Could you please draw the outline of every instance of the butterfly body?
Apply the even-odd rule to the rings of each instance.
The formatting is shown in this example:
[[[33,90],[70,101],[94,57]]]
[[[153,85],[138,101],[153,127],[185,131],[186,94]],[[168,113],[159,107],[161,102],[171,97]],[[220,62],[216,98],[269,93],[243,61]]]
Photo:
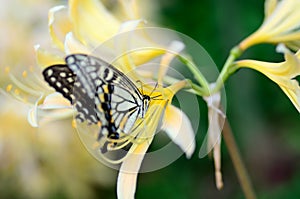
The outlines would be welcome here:
[[[132,81],[124,74],[111,65],[98,58],[82,54],[73,54],[66,57],[65,60],[66,64],[54,65],[47,67],[43,72],[44,79],[48,82],[48,84],[70,101],[77,111],[76,119],[81,122],[86,121],[91,124],[97,124],[99,121],[101,125],[99,136],[105,135],[109,138],[118,140],[121,134],[130,134],[130,131],[138,118],[144,118],[150,102],[150,97],[141,93]]]

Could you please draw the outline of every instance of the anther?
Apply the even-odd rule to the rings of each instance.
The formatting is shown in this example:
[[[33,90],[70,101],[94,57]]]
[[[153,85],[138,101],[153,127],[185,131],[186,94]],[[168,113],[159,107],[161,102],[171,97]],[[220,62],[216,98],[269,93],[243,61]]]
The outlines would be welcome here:
[[[19,89],[15,89],[14,92],[16,95],[20,95],[20,90]]]
[[[8,92],[10,92],[12,88],[12,84],[8,84],[10,85],[7,85],[6,90]]]
[[[25,79],[27,76],[27,71],[23,71],[22,75]]]
[[[8,67],[5,67],[5,72],[7,75],[10,71],[10,67],[6,66]]]

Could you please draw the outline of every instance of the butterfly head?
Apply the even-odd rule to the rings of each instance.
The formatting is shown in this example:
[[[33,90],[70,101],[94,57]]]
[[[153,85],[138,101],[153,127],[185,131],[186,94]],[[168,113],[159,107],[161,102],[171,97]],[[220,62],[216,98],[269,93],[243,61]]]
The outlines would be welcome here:
[[[140,113],[140,117],[143,118],[144,118],[149,106],[150,100],[151,100],[150,96],[146,95],[143,95],[142,104],[143,102],[142,108]]]

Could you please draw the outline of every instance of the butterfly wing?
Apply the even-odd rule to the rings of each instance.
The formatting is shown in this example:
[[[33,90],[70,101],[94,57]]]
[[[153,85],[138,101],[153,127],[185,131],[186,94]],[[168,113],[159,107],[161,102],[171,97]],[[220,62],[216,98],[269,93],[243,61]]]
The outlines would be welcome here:
[[[72,103],[72,102],[75,98],[73,94],[73,88],[76,76],[67,66],[68,65],[64,65],[60,64],[62,65],[55,65],[47,67],[43,72],[43,75],[46,82],[58,92],[60,93]]]
[[[98,116],[99,114],[94,103],[94,99],[89,97],[85,96],[86,91],[84,87],[74,90],[75,84],[78,86],[78,82],[75,73],[66,65],[53,65],[48,67],[43,71],[43,75],[46,82],[58,92],[60,93],[71,102],[72,106],[73,104],[78,112],[75,118],[81,121],[87,120],[90,123],[96,124],[99,120]]]
[[[104,61],[100,59],[82,54],[74,54],[66,57],[66,65],[54,65],[47,68],[43,71],[44,78],[56,91],[60,93],[72,103],[78,112],[76,118],[82,122],[86,120],[90,123],[96,124],[99,120],[102,126],[102,134],[113,135],[117,138],[116,134],[124,133],[128,134],[140,114],[143,96],[142,95],[132,81],[123,73]]]
[[[104,118],[101,119],[102,123],[108,126],[108,131],[112,131],[116,129],[118,133],[123,133],[128,134],[135,122],[141,110],[142,102],[143,97],[132,81],[124,74],[111,65],[100,59],[82,54],[73,54],[66,57],[66,62],[71,70],[77,75],[78,81],[74,84],[82,84],[86,89],[88,98],[94,98],[99,111],[104,114]]]

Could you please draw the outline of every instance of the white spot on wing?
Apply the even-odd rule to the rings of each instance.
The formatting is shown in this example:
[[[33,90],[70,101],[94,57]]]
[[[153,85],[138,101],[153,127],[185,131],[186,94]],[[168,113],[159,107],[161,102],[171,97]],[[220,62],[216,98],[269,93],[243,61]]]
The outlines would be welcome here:
[[[56,80],[56,78],[55,77],[51,77],[50,80],[51,82],[55,82]]]
[[[47,75],[50,76],[53,74],[53,70],[51,69],[50,68],[47,72]]]
[[[70,77],[66,79],[68,80],[67,81],[70,83],[71,83],[75,80],[71,77]]]
[[[65,72],[61,72],[60,75],[62,77],[66,77],[66,73]]]
[[[60,88],[62,85],[60,82],[56,82],[56,86]]]
[[[66,88],[61,89],[64,91],[62,92],[69,93],[69,90]]]

